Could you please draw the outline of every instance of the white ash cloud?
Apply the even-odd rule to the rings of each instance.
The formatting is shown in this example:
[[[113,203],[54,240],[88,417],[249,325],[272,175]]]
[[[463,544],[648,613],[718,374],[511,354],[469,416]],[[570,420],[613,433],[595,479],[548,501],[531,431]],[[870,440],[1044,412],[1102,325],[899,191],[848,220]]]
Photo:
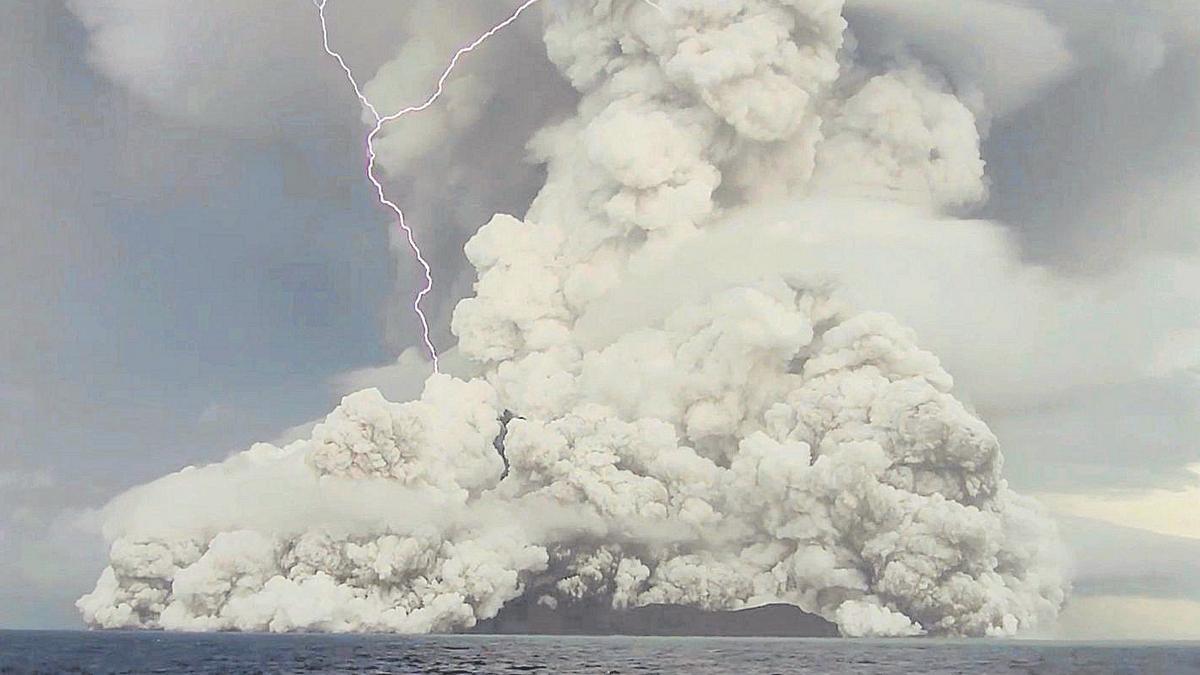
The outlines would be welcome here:
[[[897,319],[850,304],[835,282],[804,264],[766,265],[753,277],[726,278],[703,265],[661,283],[663,295],[681,298],[637,325],[611,324],[604,340],[583,319],[621,291],[629,272],[664,262],[680,251],[702,249],[730,213],[773,199],[870,198],[877,208],[959,211],[980,203],[987,194],[975,115],[947,79],[910,56],[884,66],[854,63],[840,1],[762,0],[667,2],[666,16],[635,0],[559,3],[546,15],[546,52],[580,96],[576,114],[538,132],[529,147],[548,175],[524,219],[497,214],[468,242],[465,253],[478,274],[473,294],[456,305],[452,325],[463,366],[429,379],[419,400],[394,404],[372,389],[352,394],[306,438],[280,448],[262,443],[224,462],[174,474],[123,495],[108,507],[109,566],[79,607],[90,626],[212,630],[446,631],[470,627],[526,593],[551,606],[601,597],[619,608],[662,602],[725,610],[783,601],[835,621],[845,635],[1008,635],[1041,627],[1056,616],[1066,590],[1057,535],[1037,505],[1008,489],[995,434],[953,395],[953,378]],[[848,224],[873,212],[838,211]]]

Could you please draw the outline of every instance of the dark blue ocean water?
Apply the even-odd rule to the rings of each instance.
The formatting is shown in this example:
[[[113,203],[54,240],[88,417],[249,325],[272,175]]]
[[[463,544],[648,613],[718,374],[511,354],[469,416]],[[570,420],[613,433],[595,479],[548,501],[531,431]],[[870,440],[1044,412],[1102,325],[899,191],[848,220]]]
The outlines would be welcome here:
[[[862,641],[819,639],[772,639],[486,636],[369,636],[127,633],[123,632],[46,632],[0,631],[0,673],[637,673],[733,673],[751,675],[772,673],[869,674],[965,673],[1038,675],[1118,673],[1132,675],[1200,673],[1200,644],[1085,644],[997,641]]]

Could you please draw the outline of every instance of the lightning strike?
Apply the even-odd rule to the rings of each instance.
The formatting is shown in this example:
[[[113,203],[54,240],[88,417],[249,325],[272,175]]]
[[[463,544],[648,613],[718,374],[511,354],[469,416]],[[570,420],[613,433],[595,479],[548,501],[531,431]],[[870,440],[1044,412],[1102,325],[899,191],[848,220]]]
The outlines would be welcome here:
[[[438,79],[433,93],[419,105],[413,105],[383,116],[364,93],[344,58],[330,46],[325,10],[328,0],[314,0],[320,19],[324,51],[331,57],[336,60],[352,87],[359,101],[370,113],[375,123],[366,140],[368,159],[366,171],[367,178],[375,188],[379,203],[393,212],[410,248],[423,271],[425,284],[417,293],[412,306],[421,324],[423,343],[431,358],[434,373],[440,372],[438,352],[432,342],[429,321],[421,305],[422,301],[433,289],[432,269],[417,242],[413,231],[406,221],[402,209],[387,197],[382,184],[375,173],[377,154],[374,145],[374,141],[385,125],[406,115],[423,111],[433,105],[442,96],[447,81],[463,56],[473,51],[493,36],[517,20],[528,9],[541,0],[526,0],[505,19],[457,50]]]
[[[646,4],[654,9],[665,17],[667,14],[666,10],[659,4],[653,0],[641,0]]]

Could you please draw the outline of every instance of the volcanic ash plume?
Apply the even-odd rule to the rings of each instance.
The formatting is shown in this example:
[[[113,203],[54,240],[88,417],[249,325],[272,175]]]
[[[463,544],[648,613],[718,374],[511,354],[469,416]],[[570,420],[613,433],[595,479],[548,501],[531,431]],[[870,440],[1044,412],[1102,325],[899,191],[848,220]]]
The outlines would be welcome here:
[[[445,631],[468,628],[523,595],[552,607],[601,598],[619,609],[663,602],[718,610],[786,602],[834,621],[845,635],[1008,635],[1052,621],[1065,595],[1056,533],[1036,506],[1007,488],[996,437],[951,394],[952,378],[891,316],[844,306],[836,285],[798,269],[719,285],[636,327],[605,325],[606,339],[580,329],[589,310],[618,290],[632,267],[668,266],[681,244],[709,238],[728,214],[770,199],[865,198],[938,212],[977,204],[986,194],[974,116],[939,75],[908,58],[880,68],[859,64],[836,0],[693,0],[663,3],[663,12],[633,0],[557,3],[548,14],[545,40],[549,57],[581,95],[575,115],[538,133],[529,145],[548,178],[524,220],[498,214],[470,240],[465,253],[478,274],[474,296],[459,302],[451,324],[458,341],[458,376],[433,375],[419,400],[393,404],[372,389],[351,394],[304,440],[279,448],[262,443],[224,462],[173,474],[121,496],[108,507],[111,564],[78,605],[90,626],[202,630]],[[709,273],[703,265],[678,280],[683,285]]]

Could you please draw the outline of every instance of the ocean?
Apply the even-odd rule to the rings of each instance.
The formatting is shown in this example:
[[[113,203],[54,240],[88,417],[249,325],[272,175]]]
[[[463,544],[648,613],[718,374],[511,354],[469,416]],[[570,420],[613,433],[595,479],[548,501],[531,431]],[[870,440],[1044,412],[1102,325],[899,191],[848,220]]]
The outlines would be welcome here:
[[[865,640],[766,638],[459,636],[192,634],[144,632],[86,632],[0,631],[0,674],[49,673],[190,673],[213,674],[268,673],[590,673],[665,673],[758,675],[774,673],[855,674],[1004,674],[1039,675],[1115,673],[1137,675],[1200,673],[1200,643],[1068,643],[1013,641]]]

